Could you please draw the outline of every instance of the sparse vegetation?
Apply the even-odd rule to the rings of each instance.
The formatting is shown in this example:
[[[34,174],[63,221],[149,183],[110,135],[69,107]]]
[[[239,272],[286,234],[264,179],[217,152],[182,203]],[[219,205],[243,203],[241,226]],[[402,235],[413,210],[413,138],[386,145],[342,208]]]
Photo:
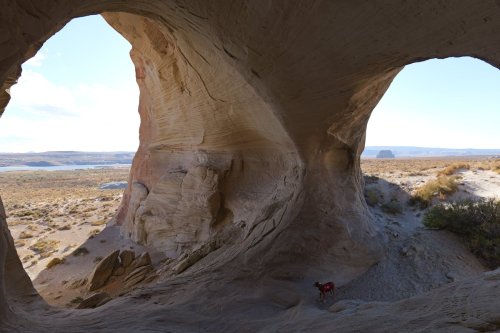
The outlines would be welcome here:
[[[462,170],[468,170],[470,169],[470,165],[467,163],[461,163],[457,162],[450,165],[443,169],[444,170],[439,171],[437,175],[440,176],[450,176],[456,173],[457,171]]]
[[[365,189],[365,194],[364,192],[366,202],[369,206],[374,207],[378,205],[383,197],[383,194],[378,189],[374,188],[368,188],[370,189]]]
[[[57,251],[57,248],[59,241],[51,240],[47,240],[41,239],[29,247],[31,250],[40,255],[40,258],[45,258],[50,257],[51,254]]]
[[[382,204],[381,208],[385,213],[394,215],[401,214],[403,211],[403,207],[399,200],[395,198],[392,198],[390,201],[383,204]]]
[[[25,263],[34,258],[34,255],[32,254],[28,254],[30,255],[27,255],[22,258],[22,262]]]
[[[72,255],[75,256],[83,256],[89,254],[89,253],[88,249],[84,247],[81,247],[73,251]]]
[[[484,199],[477,201],[469,200],[447,204],[442,204],[434,206],[425,214],[424,221],[424,225],[431,228],[448,230],[461,236],[464,240],[471,251],[473,253],[482,259],[489,268],[493,269],[500,266],[500,201],[493,199]]]
[[[441,199],[445,199],[447,196],[452,194],[457,191],[458,187],[457,176],[441,176],[433,180],[429,181],[422,186],[417,189],[412,195],[410,199],[410,204],[414,205],[418,204],[421,208],[425,208],[429,206],[434,198],[438,197]]]
[[[107,220],[105,219],[101,219],[96,221],[91,222],[91,225],[94,226],[100,226],[106,224]]]
[[[63,226],[56,228],[60,231],[64,231],[69,230],[71,229],[71,225],[63,225]]]
[[[33,234],[25,230],[20,233],[18,237],[21,239],[25,239],[32,238],[33,236]]]
[[[69,302],[74,305],[81,303],[83,300],[83,298],[79,296],[78,296],[74,298]]]

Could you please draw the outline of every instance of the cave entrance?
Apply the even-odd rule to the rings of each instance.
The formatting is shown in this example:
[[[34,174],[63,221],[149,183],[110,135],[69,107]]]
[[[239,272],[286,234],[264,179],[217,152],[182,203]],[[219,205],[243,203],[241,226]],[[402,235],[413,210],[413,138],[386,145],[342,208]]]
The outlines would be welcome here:
[[[387,234],[389,256],[398,260],[382,259],[379,267],[409,278],[383,296],[388,298],[397,299],[429,290],[438,286],[478,274],[489,268],[483,257],[474,255],[482,252],[474,250],[475,244],[465,237],[455,237],[450,233],[440,232],[428,227],[428,215],[439,207],[450,207],[450,203],[467,199],[478,200],[500,196],[500,134],[498,130],[500,119],[498,92],[500,85],[500,76],[497,69],[478,59],[464,57],[439,60],[435,59],[409,65],[399,73],[375,109],[368,124],[366,146],[361,162],[365,183],[364,195],[375,223]],[[444,214],[435,218],[443,219]]]
[[[44,44],[35,56],[23,65],[23,73],[18,82],[11,90],[12,98],[0,123],[0,151],[7,152],[1,156],[5,172],[0,172],[1,193],[8,217],[7,221],[15,242],[17,252],[35,287],[48,303],[58,306],[75,306],[81,296],[80,284],[100,259],[116,249],[116,233],[104,236],[98,235],[113,218],[120,203],[128,179],[130,164],[138,145],[139,116],[137,110],[139,92],[135,80],[134,67],[129,56],[130,44],[98,15],[74,19]]]
[[[362,168],[367,178],[367,188],[379,177],[402,188],[409,196],[428,181],[434,181],[436,177],[451,176],[462,173],[468,169],[480,172],[494,169],[499,160],[492,158],[500,153],[500,136],[498,129],[500,118],[498,95],[500,80],[498,69],[478,59],[467,57],[456,58],[434,59],[408,65],[397,75],[389,88],[372,113],[367,130],[366,147],[362,155]],[[389,211],[399,212],[404,210],[408,197],[400,196],[393,197],[392,193],[378,192],[376,188],[368,194],[367,199],[369,205],[382,207]],[[440,200],[429,193],[429,203]],[[470,186],[462,190],[473,191]],[[485,178],[493,176],[485,172]],[[478,196],[488,195],[479,192]],[[447,196],[442,194],[441,199]]]

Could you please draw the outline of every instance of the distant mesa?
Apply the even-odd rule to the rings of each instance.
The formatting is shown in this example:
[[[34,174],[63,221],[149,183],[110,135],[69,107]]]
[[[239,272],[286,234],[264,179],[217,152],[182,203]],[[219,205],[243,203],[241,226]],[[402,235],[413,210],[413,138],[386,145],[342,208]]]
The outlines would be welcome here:
[[[380,150],[376,157],[377,158],[395,158],[395,156],[391,150]]]
[[[375,158],[381,150],[390,150],[393,154],[399,158],[404,157],[428,157],[433,156],[437,157],[442,156],[496,156],[500,154],[500,149],[484,149],[462,148],[442,148],[426,147],[404,146],[366,146],[366,147],[362,154],[362,158]]]
[[[43,167],[54,166],[61,165],[58,163],[46,161],[34,161],[32,162],[25,162],[24,165],[32,167]]]

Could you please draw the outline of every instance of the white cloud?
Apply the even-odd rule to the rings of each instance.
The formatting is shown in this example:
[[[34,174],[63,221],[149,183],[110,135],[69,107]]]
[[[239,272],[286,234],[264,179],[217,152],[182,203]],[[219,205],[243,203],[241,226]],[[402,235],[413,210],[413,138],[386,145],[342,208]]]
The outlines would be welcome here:
[[[138,145],[139,120],[138,111],[138,89],[135,82],[125,83],[120,87],[111,87],[104,85],[83,85],[73,88],[55,85],[42,75],[30,70],[26,70],[16,86],[12,87],[12,99],[0,122],[0,151],[21,151],[72,150],[100,151],[123,150],[135,150]]]
[[[46,54],[41,50],[35,54],[35,56],[26,61],[24,64],[26,66],[41,67],[43,63],[43,59],[44,61],[47,57],[47,54]]]
[[[11,88],[12,99],[8,108],[18,108],[26,112],[32,113],[31,116],[40,116],[44,113],[49,113],[61,115],[71,115],[71,111],[75,109],[75,97],[73,92],[67,87],[54,85],[41,74],[31,70],[24,70],[23,74],[16,85]]]

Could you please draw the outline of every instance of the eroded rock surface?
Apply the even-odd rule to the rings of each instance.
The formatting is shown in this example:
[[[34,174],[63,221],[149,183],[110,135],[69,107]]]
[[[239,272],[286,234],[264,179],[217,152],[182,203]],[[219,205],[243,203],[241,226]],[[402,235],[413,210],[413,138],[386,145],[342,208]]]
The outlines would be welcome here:
[[[118,260],[120,252],[121,251],[117,250],[108,255],[108,256],[102,259],[96,266],[89,276],[88,280],[90,285],[88,287],[90,291],[96,290],[105,285],[106,283],[113,273],[114,270],[119,267],[119,260]]]
[[[21,63],[34,55],[42,43],[74,17],[104,12],[105,19],[132,44],[131,56],[140,90],[140,146],[136,154],[126,192],[115,222],[122,226],[123,235],[163,252],[172,258],[188,257],[185,266],[179,266],[178,284],[166,281],[162,290],[180,309],[166,303],[172,317],[184,314],[182,305],[205,297],[205,318],[215,318],[207,325],[216,331],[224,317],[206,304],[218,302],[217,309],[235,310],[232,321],[242,320],[240,313],[251,314],[236,307],[231,301],[215,301],[231,280],[244,281],[241,289],[231,289],[228,299],[257,303],[268,310],[254,316],[277,316],[285,305],[292,308],[300,303],[299,280],[333,278],[340,284],[347,283],[380,259],[384,252],[384,239],[373,223],[363,197],[359,159],[370,113],[401,68],[407,64],[435,57],[475,56],[499,67],[500,14],[498,1],[308,1],[213,1],[107,0],[57,1],[11,0],[0,2],[0,111],[9,103],[9,89],[21,74]],[[31,297],[33,289],[17,257],[2,208],[0,216],[0,319],[4,326],[29,332],[34,326],[28,318],[33,314],[20,309],[36,308]],[[141,307],[140,318],[110,308],[130,309],[130,298],[109,305],[111,316],[96,312],[77,320],[74,314],[37,321],[37,332],[50,331],[55,324],[65,332],[88,331],[119,326],[138,331],[164,320],[165,312]],[[477,301],[470,304],[489,324],[496,325],[488,301]],[[495,280],[484,287],[473,285],[460,291],[464,298],[479,290],[485,298],[492,297]],[[316,321],[308,329],[324,331],[322,321]],[[248,324],[249,332],[263,329],[257,324]],[[369,318],[373,310],[363,307],[361,312]],[[383,307],[387,310],[400,311],[399,305]],[[260,289],[261,296],[244,297]],[[275,325],[263,318],[259,325]],[[187,323],[183,330],[197,330]],[[210,281],[218,271],[218,282]],[[287,331],[300,326],[280,327]],[[270,278],[275,282],[254,282]],[[460,305],[451,311],[462,311]]]

